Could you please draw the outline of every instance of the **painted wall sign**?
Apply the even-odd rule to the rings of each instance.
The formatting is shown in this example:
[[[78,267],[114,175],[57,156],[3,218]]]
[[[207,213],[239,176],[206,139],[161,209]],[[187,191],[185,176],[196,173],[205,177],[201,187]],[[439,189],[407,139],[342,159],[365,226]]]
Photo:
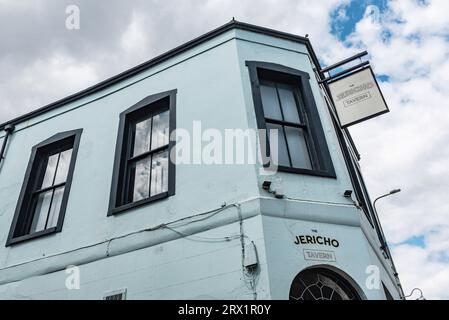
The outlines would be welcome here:
[[[336,260],[335,254],[333,251],[315,250],[303,249],[304,254],[304,258],[307,260],[323,261],[330,262],[335,262]]]
[[[328,84],[335,107],[342,127],[346,127],[385,113],[389,111],[388,107],[381,92],[371,67],[365,67],[365,68],[333,81]]]
[[[307,235],[297,235],[294,240],[294,244],[298,245],[311,244],[327,246],[329,246],[337,248],[339,247],[339,241],[335,239],[323,236]]]

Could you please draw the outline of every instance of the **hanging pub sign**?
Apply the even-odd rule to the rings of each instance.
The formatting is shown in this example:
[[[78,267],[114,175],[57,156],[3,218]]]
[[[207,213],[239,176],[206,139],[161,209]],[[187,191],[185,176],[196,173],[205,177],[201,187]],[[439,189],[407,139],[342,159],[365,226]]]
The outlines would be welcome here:
[[[390,111],[389,110],[371,68],[369,66],[329,82],[328,85],[342,128],[355,124]]]

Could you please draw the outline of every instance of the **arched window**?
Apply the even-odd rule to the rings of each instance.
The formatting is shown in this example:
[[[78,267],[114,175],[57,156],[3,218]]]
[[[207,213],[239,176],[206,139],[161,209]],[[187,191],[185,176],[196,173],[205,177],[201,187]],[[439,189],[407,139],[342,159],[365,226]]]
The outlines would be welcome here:
[[[335,272],[322,268],[315,268],[311,269],[308,269],[301,272],[296,276],[292,283],[290,290],[290,300],[361,300],[360,296],[349,282]]]

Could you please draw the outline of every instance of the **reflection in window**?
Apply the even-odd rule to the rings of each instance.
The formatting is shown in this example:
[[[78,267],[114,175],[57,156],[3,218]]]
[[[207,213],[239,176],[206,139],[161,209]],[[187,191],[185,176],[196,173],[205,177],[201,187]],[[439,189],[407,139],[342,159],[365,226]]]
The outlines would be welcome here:
[[[160,193],[166,192],[168,189],[168,154],[167,150],[162,152],[154,155],[152,160],[151,173],[152,178],[151,185],[151,196],[156,195]]]
[[[169,129],[168,125],[169,121],[169,113],[170,112],[166,111],[161,113],[154,116],[153,119],[153,128],[151,138],[151,149],[153,150],[160,147],[168,145],[169,139]]]
[[[33,147],[25,179],[17,206],[15,215],[8,238],[7,245],[27,240],[52,233],[61,231],[64,216],[69,194],[71,181],[73,174],[75,160],[81,135],[82,129],[59,133],[40,143]]]
[[[42,181],[37,190],[33,191],[32,204],[34,214],[31,226],[30,232],[37,232],[51,228],[56,226],[62,201],[62,199],[72,153],[72,148],[68,149],[49,156],[46,161],[46,170]]]
[[[135,139],[132,143],[133,147],[132,156],[128,160],[128,183],[127,202],[135,202],[155,196],[168,191],[168,156],[169,134],[169,110],[162,110],[156,113],[149,113],[140,117],[130,125],[131,135]]]
[[[151,124],[152,118],[151,118],[138,122],[135,126],[135,132],[134,147],[133,156],[135,156],[143,153],[149,150],[150,149],[151,135]]]
[[[150,166],[151,156],[147,157],[131,165],[131,178],[135,180],[130,184],[133,189],[133,202],[141,200],[149,197],[150,175]]]
[[[165,198],[175,194],[175,163],[169,160],[170,148],[174,147],[174,142],[169,139],[170,134],[174,129],[176,122],[176,90],[171,90],[146,97],[121,113],[118,136],[118,141],[116,150],[108,215],[113,215],[147,203]]]
[[[312,164],[309,153],[306,131],[307,127],[300,113],[302,103],[300,93],[294,86],[287,84],[268,81],[261,81],[260,89],[263,109],[267,130],[277,130],[278,135],[277,150],[272,147],[273,143],[270,144],[270,152],[275,163],[276,158],[272,155],[277,152],[277,161],[276,165],[289,168],[312,169]]]

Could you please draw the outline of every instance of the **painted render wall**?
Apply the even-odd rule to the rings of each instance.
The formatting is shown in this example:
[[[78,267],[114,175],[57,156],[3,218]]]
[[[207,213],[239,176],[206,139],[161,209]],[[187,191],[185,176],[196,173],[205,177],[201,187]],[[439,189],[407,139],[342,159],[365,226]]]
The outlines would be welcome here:
[[[352,189],[331,121],[314,76],[306,47],[302,44],[241,30],[234,29],[109,88],[18,125],[11,139],[0,174],[0,293],[0,298],[76,298],[101,299],[105,292],[127,287],[129,299],[260,298],[288,298],[289,283],[297,273],[307,266],[295,252],[287,232],[291,225],[309,229],[313,225],[304,221],[319,221],[327,233],[345,230],[348,244],[338,264],[358,281],[362,281],[361,267],[370,263],[382,265],[378,253],[371,252],[377,245],[364,217],[342,193],[347,189]],[[176,126],[191,131],[193,121],[201,120],[203,129],[256,128],[256,124],[246,60],[273,62],[308,72],[311,76],[311,84],[338,179],[281,173],[271,176],[262,176],[259,165],[177,165],[176,170],[176,194],[170,198],[130,210],[117,216],[107,217],[107,212],[119,118],[119,113],[147,96],[177,88]],[[4,248],[32,146],[59,132],[79,128],[83,130],[62,232]],[[260,265],[255,289],[248,286],[248,280],[242,269],[242,250],[241,227],[244,231],[243,244],[255,241]],[[174,227],[142,232],[142,230],[218,208],[225,204],[231,205],[218,214],[202,219],[190,218]],[[81,272],[81,290],[66,290],[64,268],[71,264],[79,265]],[[282,185],[287,196],[298,200],[273,200],[259,187],[265,179],[273,180],[276,185]],[[382,298],[377,294],[367,292],[367,298]],[[387,283],[391,280],[383,269]]]
[[[247,287],[242,280],[241,256],[242,252],[240,240],[199,242],[183,239],[181,235],[168,229],[153,232],[133,233],[140,230],[221,207],[224,202],[228,204],[258,196],[257,180],[254,169],[250,165],[224,166],[178,165],[176,169],[176,196],[111,217],[106,217],[108,205],[119,113],[149,95],[177,88],[177,128],[191,129],[193,120],[201,120],[204,128],[247,128],[245,107],[242,97],[234,36],[234,31],[230,31],[120,84],[19,125],[11,138],[7,154],[0,176],[0,242],[5,244],[32,146],[58,132],[83,128],[76,165],[62,232],[8,247],[0,246],[0,298],[25,297],[29,298],[82,297],[100,299],[106,290],[117,288],[127,278],[128,297],[143,298],[148,297],[187,298],[199,295],[198,287],[208,279],[222,284],[203,293],[218,298],[248,297]],[[230,208],[211,219],[176,228],[178,232],[195,233],[209,229],[204,236],[213,238],[239,235],[240,221],[235,208]],[[81,267],[81,290],[68,291],[61,279],[65,277],[64,267],[73,263]],[[257,210],[251,207],[249,216],[244,213],[242,219],[253,219],[247,225],[260,223],[260,217],[256,217]],[[144,280],[134,268],[150,268],[155,275]],[[261,278],[265,278],[263,247],[260,243]],[[260,226],[249,239],[258,243],[262,237]],[[268,297],[268,285],[261,284],[260,297]],[[97,279],[98,289],[94,290],[87,285],[91,279]],[[107,240],[127,234],[131,236],[112,241]],[[143,248],[152,247],[130,253],[124,253],[130,250]],[[130,275],[122,278],[116,274],[124,273]],[[165,254],[153,254],[156,249]],[[158,293],[157,287],[165,289]]]
[[[341,196],[346,189],[352,189],[348,175],[332,123],[331,119],[323,100],[313,73],[312,67],[306,47],[301,44],[257,34],[254,35],[246,31],[238,30],[238,46],[239,62],[245,101],[249,123],[249,127],[257,127],[248,71],[244,61],[261,61],[275,63],[306,72],[310,74],[310,82],[318,110],[336,174],[338,179],[278,172],[271,180],[276,184],[281,184],[287,197],[332,202],[347,204],[353,204],[350,200]],[[257,170],[259,185],[268,178]]]
[[[242,83],[251,127],[256,126],[255,114],[250,110],[253,105],[249,75],[244,61],[260,61],[276,63],[309,73],[311,86],[337,177],[337,179],[285,173],[280,172],[271,177],[264,176],[257,169],[259,187],[265,179],[272,181],[275,188],[281,186],[286,197],[296,200],[277,200],[261,189],[261,207],[265,243],[269,273],[271,295],[272,299],[288,299],[288,293],[292,280],[301,270],[316,265],[324,264],[330,268],[334,267],[347,273],[359,286],[368,299],[385,299],[382,287],[378,289],[368,290],[365,285],[367,275],[366,270],[367,266],[374,265],[379,267],[380,277],[395,299],[399,297],[390,263],[380,253],[379,248],[380,244],[376,234],[362,211],[356,208],[350,199],[343,197],[344,190],[353,190],[331,119],[329,112],[313,72],[313,67],[305,46],[294,42],[276,39],[260,34],[255,35],[245,31],[237,30],[240,71],[242,75]],[[318,245],[310,245],[299,247],[293,244],[296,234],[313,234],[312,230],[324,235],[340,239],[341,245],[336,251],[337,262],[306,261],[302,249],[324,250]]]
[[[260,165],[256,172],[260,186],[266,180],[271,180],[275,188],[282,187],[285,196],[293,200],[278,200],[268,193],[261,190],[261,210],[263,217],[264,235],[269,273],[271,295],[272,299],[288,299],[289,288],[294,277],[302,270],[309,267],[324,264],[328,267],[345,271],[359,286],[367,299],[385,299],[382,286],[370,290],[366,288],[367,267],[374,265],[379,267],[381,280],[396,299],[399,295],[390,262],[383,257],[379,250],[380,244],[376,234],[362,211],[356,208],[350,199],[343,197],[344,190],[353,190],[331,119],[330,115],[313,72],[313,66],[304,45],[292,42],[239,30],[237,32],[240,70],[242,74],[242,84],[251,128],[256,126],[255,116],[251,109],[253,105],[249,75],[244,61],[261,61],[279,64],[310,73],[310,82],[337,177],[337,179],[285,173],[280,172],[273,176],[265,176]],[[314,234],[314,232],[331,237],[340,238],[341,246],[335,250],[336,262],[323,262],[304,260],[303,249],[327,250],[320,245],[297,246],[293,244],[296,235],[305,234]]]
[[[115,235],[120,235],[191,215],[220,207],[223,202],[230,203],[256,195],[257,187],[254,171],[244,166],[228,167],[198,166],[179,165],[176,169],[176,196],[110,218],[106,217],[110,191],[114,153],[120,112],[149,95],[177,88],[177,127],[190,129],[194,120],[201,120],[203,125],[223,129],[230,126],[246,128],[246,123],[239,85],[233,85],[239,81],[235,61],[235,43],[229,41],[214,49],[163,71],[135,84],[82,107],[55,117],[21,131],[16,130],[10,141],[10,145],[1,174],[0,189],[3,202],[0,221],[0,242],[5,243],[32,146],[58,132],[80,128],[83,130],[62,233],[6,248],[0,248],[0,267],[39,257],[50,252],[62,252],[78,247],[98,242]],[[230,34],[213,40],[217,43],[231,38]],[[213,113],[219,121],[205,116]],[[159,70],[148,70],[145,74],[149,75]],[[45,252],[36,252],[36,248],[45,249]],[[214,44],[208,43],[205,49]]]

